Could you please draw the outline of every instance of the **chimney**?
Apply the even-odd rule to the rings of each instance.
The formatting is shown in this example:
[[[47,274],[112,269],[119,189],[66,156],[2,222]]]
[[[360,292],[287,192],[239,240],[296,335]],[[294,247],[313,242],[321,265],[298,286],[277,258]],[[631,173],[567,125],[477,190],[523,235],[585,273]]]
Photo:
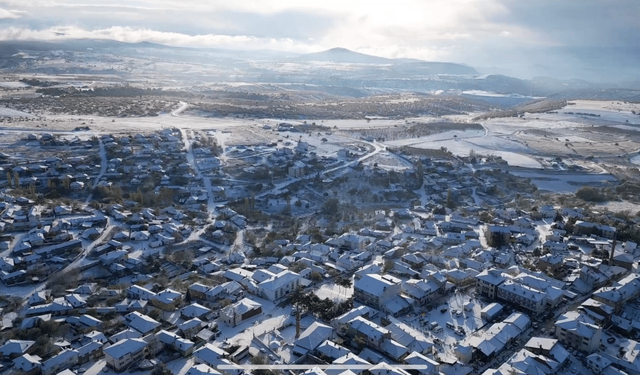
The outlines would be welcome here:
[[[609,258],[609,266],[611,266],[613,261],[615,250],[617,242],[614,233],[614,238],[612,244],[610,253]]]
[[[300,308],[298,305],[296,313],[296,333],[295,337],[296,339],[299,338],[301,331],[300,333],[301,328],[300,323]]]

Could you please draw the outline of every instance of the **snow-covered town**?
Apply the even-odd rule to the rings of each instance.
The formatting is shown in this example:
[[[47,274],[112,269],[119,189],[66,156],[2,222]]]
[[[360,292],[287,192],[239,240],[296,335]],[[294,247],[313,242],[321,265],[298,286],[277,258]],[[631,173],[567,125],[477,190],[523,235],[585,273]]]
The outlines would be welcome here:
[[[0,163],[1,368],[5,374],[148,374],[161,364],[175,374],[204,374],[239,375],[258,365],[281,366],[252,373],[294,372],[285,366],[307,365],[296,373],[319,375],[640,374],[640,286],[637,217],[582,203],[572,194],[546,195],[499,156],[472,154],[458,157],[444,148],[427,153],[413,152],[325,125],[303,122],[281,123],[266,121],[233,130],[168,126],[144,132],[75,130],[63,131],[7,131]],[[256,136],[253,142],[243,144],[233,135],[242,132]]]

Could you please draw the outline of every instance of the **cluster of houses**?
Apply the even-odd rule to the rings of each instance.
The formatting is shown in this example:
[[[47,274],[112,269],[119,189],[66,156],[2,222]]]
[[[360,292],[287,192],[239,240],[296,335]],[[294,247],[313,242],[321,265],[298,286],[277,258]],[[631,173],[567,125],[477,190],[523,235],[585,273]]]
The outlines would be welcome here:
[[[499,178],[436,160],[421,158],[429,202],[413,208],[374,212],[372,224],[335,236],[298,235],[295,240],[277,239],[267,244],[268,256],[229,251],[229,232],[247,228],[247,217],[221,204],[206,236],[198,227],[206,221],[192,220],[209,200],[224,201],[234,195],[224,186],[204,187],[191,166],[208,178],[219,173],[222,163],[209,143],[197,139],[187,151],[179,129],[164,129],[149,135],[119,136],[105,135],[91,141],[77,141],[74,146],[86,148],[99,146],[107,149],[106,169],[88,162],[89,156],[16,165],[0,160],[0,184],[28,186],[47,178],[63,178],[72,190],[84,189],[98,173],[104,174],[97,185],[109,192],[115,183],[151,188],[156,195],[173,190],[172,201],[163,208],[152,209],[130,200],[88,211],[64,205],[48,206],[3,192],[0,207],[0,278],[7,288],[26,282],[35,283],[71,263],[84,249],[91,248],[84,269],[96,268],[114,288],[85,283],[61,293],[40,288],[27,297],[22,319],[3,313],[7,329],[26,331],[53,322],[70,326],[72,334],[52,340],[54,349],[44,354],[38,341],[22,339],[0,340],[3,365],[28,374],[65,374],[104,357],[107,366],[117,372],[146,368],[149,358],[170,353],[195,359],[187,374],[241,375],[242,369],[218,369],[222,365],[246,363],[248,356],[266,356],[272,364],[284,361],[281,350],[288,350],[290,363],[365,365],[367,370],[309,369],[308,375],[465,375],[490,364],[483,374],[555,374],[568,369],[578,357],[584,367],[597,374],[640,374],[640,315],[635,314],[640,290],[637,262],[640,251],[633,241],[617,241],[616,228],[590,221],[583,210],[541,206],[531,213],[511,208],[495,208],[486,223],[479,220],[480,207],[470,206],[458,211],[441,205],[445,200],[492,191]],[[262,342],[253,336],[249,343],[233,345],[234,336],[219,338],[223,331],[242,334],[286,304],[295,291],[311,292],[339,277],[352,281],[352,307],[329,322],[308,315],[304,328],[287,307],[280,328],[297,325],[295,339]],[[315,172],[319,163],[339,165],[355,153],[342,149],[336,158],[318,158],[307,143],[299,141],[293,146],[283,141],[283,147],[232,147],[228,154],[254,164],[244,171],[248,176],[264,173],[264,161],[295,178]],[[145,254],[170,245],[178,252],[192,237],[198,237],[196,256],[187,269],[161,258],[163,274],[176,283],[159,284],[155,275],[139,275],[151,261]],[[445,302],[451,295],[466,295],[464,306],[454,309]],[[447,313],[462,320],[446,323],[446,331],[436,323]],[[27,140],[48,144],[57,140],[44,134]],[[393,364],[419,365],[421,369],[409,372]],[[538,328],[541,323],[554,321],[548,334]],[[392,186],[385,191],[390,197],[400,191]],[[591,253],[609,253],[608,259],[593,257]],[[513,348],[513,355],[498,359]],[[281,124],[279,131],[292,130]]]

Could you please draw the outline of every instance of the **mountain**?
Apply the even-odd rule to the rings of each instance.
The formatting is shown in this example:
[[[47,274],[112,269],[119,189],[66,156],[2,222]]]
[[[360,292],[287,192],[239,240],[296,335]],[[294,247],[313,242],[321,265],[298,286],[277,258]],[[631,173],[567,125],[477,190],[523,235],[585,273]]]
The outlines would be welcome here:
[[[305,54],[298,56],[297,60],[302,61],[318,61],[340,63],[365,64],[376,65],[391,65],[393,71],[400,73],[405,73],[421,75],[444,74],[470,75],[479,73],[475,69],[466,65],[446,62],[431,62],[415,59],[406,58],[392,59],[355,52],[344,48],[334,48],[321,52]]]
[[[297,59],[307,61],[322,61],[340,63],[378,64],[388,64],[393,63],[394,60],[356,52],[343,48],[333,48],[328,50],[320,52],[300,55]]]

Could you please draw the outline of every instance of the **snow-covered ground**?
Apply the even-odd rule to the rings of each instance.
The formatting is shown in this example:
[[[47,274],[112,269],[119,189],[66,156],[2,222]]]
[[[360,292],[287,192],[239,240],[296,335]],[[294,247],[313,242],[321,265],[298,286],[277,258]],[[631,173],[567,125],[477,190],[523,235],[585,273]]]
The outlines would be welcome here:
[[[3,88],[7,88],[11,89],[16,88],[20,88],[29,87],[29,85],[23,82],[15,81],[0,81],[0,87]]]
[[[531,179],[532,183],[536,185],[538,189],[560,193],[574,193],[583,186],[588,184],[614,182],[618,180],[614,176],[607,174],[569,173],[571,174],[561,173],[542,173],[522,171],[513,171],[509,173],[514,175]]]
[[[400,319],[413,328],[434,339],[438,339],[444,343],[441,345],[436,345],[437,352],[437,356],[450,358],[455,360],[454,348],[457,342],[461,341],[466,337],[484,326],[485,322],[481,318],[481,311],[484,306],[480,302],[463,292],[457,292],[446,300],[445,304],[436,307],[430,311],[419,315],[411,314]],[[457,327],[463,327],[466,333],[465,337],[457,334],[451,329],[446,327],[447,321],[453,324]],[[444,329],[439,333],[428,329],[428,324],[435,322]],[[464,311],[464,304],[471,301],[472,307],[471,311]],[[459,318],[453,311],[456,310],[461,311],[462,314]],[[444,312],[440,310],[445,308],[448,310]]]
[[[349,298],[353,295],[353,286],[347,288],[340,286],[336,284],[324,284],[314,292],[320,299],[328,298],[334,301],[341,301],[345,300]]]
[[[36,117],[31,114],[24,112],[4,107],[0,107],[0,117]]]
[[[534,154],[536,152],[521,144],[498,136],[488,135],[485,132],[476,130],[467,130],[465,131],[451,131],[418,138],[413,138],[387,142],[385,143],[391,146],[409,146],[426,149],[439,149],[444,146],[449,151],[458,156],[468,156],[471,150],[480,155],[493,155],[500,156],[510,164],[508,165],[530,168],[540,168],[541,164],[528,155]]]

